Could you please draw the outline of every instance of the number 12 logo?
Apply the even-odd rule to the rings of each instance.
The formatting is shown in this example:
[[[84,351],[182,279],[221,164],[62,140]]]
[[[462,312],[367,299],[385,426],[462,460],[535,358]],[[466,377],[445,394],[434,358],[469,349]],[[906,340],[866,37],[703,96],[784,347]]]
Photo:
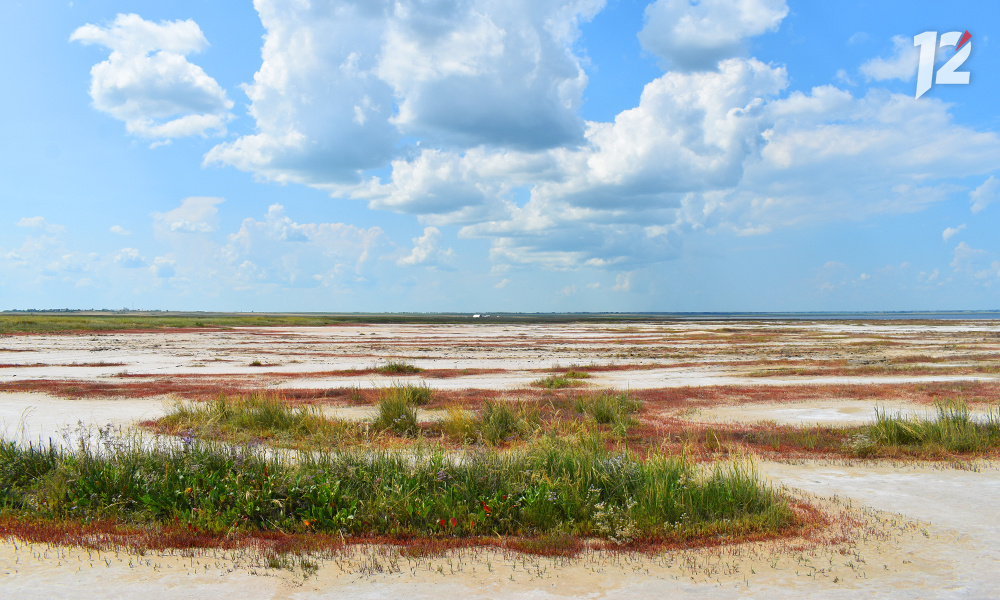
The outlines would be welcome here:
[[[956,54],[939,69],[934,80],[935,84],[968,84],[970,79],[970,72],[955,70],[964,63],[971,53],[971,36],[967,30],[963,33],[955,31],[942,34],[938,44],[938,36],[936,31],[926,31],[914,37],[914,46],[920,46],[919,62],[916,89],[916,98],[920,97],[931,88],[934,63],[936,49],[951,46],[956,46]]]

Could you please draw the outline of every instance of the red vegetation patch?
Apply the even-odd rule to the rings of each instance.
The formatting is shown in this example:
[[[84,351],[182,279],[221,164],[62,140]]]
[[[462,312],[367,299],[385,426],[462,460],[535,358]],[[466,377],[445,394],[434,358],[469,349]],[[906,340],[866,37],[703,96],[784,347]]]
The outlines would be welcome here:
[[[251,382],[245,380],[241,382],[234,378],[232,381],[198,380],[171,377],[171,378],[137,382],[129,382],[125,381],[112,383],[72,380],[57,380],[35,379],[0,384],[0,392],[42,392],[66,398],[118,397],[135,398],[169,395],[174,395],[190,399],[206,399],[216,397],[221,393],[230,394],[249,393],[254,387]]]
[[[8,363],[0,364],[0,368],[21,368],[44,367],[114,367],[127,366],[127,363],[119,362],[111,362],[97,361],[99,362],[77,363],[60,363],[56,364],[42,363],[20,364],[14,364]]]
[[[589,550],[652,553],[674,550],[713,547],[725,544],[770,540],[795,536],[809,537],[810,533],[827,524],[827,520],[819,510],[806,504],[790,504],[796,517],[793,524],[776,533],[737,535],[708,535],[683,539],[647,538],[620,545],[611,542],[560,535],[525,537],[470,536],[466,537],[403,537],[363,535],[345,537],[330,534],[251,531],[223,534],[206,532],[177,525],[156,525],[139,526],[101,520],[85,523],[69,520],[18,519],[11,516],[0,517],[0,540],[16,540],[104,551],[121,551],[139,554],[150,551],[252,550],[265,557],[278,555],[316,553],[335,554],[352,546],[397,547],[403,556],[416,557],[439,556],[454,550],[484,548],[537,556],[574,558]]]

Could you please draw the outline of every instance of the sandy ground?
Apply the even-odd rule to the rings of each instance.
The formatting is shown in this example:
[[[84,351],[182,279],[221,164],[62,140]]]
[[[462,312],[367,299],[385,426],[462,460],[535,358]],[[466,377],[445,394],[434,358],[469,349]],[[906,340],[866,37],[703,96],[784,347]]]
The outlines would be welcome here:
[[[900,401],[871,401],[840,399],[827,401],[821,400],[806,402],[761,403],[749,405],[721,406],[680,412],[678,416],[698,422],[739,423],[773,423],[781,425],[812,426],[860,425],[874,419],[877,411],[882,414],[931,419],[935,417],[936,411],[933,407],[919,406]],[[969,410],[971,417],[982,419],[988,415],[988,410],[981,408],[973,408]]]
[[[445,596],[477,598],[855,598],[862,592],[881,598],[991,598],[1000,585],[1000,466],[987,462],[970,465],[807,462],[792,464],[760,462],[761,473],[793,494],[809,494],[832,515],[852,515],[861,525],[837,545],[789,540],[647,556],[588,555],[572,561],[536,558],[482,550],[416,561],[400,557],[390,549],[356,548],[347,557],[314,557],[316,572],[299,567],[272,569],[251,555],[132,555],[0,542],[0,598],[185,598],[222,597],[275,598],[439,598]],[[124,426],[162,414],[171,400],[165,397],[91,397],[72,399],[13,390],[14,382],[45,379],[72,382],[160,381],[177,377],[209,381],[242,381],[270,389],[380,386],[403,378],[342,373],[347,369],[372,369],[388,359],[401,359],[425,369],[458,371],[406,377],[440,389],[517,389],[546,374],[545,370],[585,364],[636,368],[592,373],[588,387],[649,388],[742,384],[763,385],[937,381],[998,381],[993,367],[1000,365],[1000,324],[978,322],[933,324],[789,323],[701,323],[618,325],[561,325],[351,326],[320,328],[243,329],[189,333],[118,333],[0,337],[0,431],[6,440],[57,440],[80,424]],[[705,407],[684,416],[697,421],[853,424],[872,418],[876,402],[819,398],[809,402]],[[920,373],[759,376],[761,371],[833,361],[849,366],[905,364],[923,368]],[[928,408],[890,399],[877,402],[891,412],[923,414]],[[371,408],[325,408],[347,418],[368,418]],[[985,367],[957,374],[954,367]],[[462,369],[498,371],[463,375]]]

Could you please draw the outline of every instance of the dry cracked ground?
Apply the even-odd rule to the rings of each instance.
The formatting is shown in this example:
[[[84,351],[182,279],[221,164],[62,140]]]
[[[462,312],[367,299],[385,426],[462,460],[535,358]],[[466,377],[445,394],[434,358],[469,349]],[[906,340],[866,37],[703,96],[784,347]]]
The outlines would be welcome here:
[[[361,390],[417,380],[453,398],[485,397],[507,399],[544,392],[531,383],[552,373],[581,369],[589,374],[578,389],[631,389],[643,399],[642,422],[681,420],[723,427],[733,424],[856,424],[872,419],[876,406],[895,412],[923,414],[938,400],[960,398],[979,413],[1000,402],[1000,324],[988,321],[938,321],[820,322],[790,321],[501,325],[352,325],[310,328],[249,328],[8,336],[0,338],[0,431],[7,440],[60,439],[60,432],[79,423],[130,425],[160,416],[176,398],[204,399],[227,393],[269,390],[343,416],[366,415],[346,399]],[[357,547],[333,557],[318,557],[306,568],[275,568],[242,553],[209,552],[197,555],[150,553],[141,556],[7,541],[0,544],[0,595],[7,598],[184,598],[230,596],[269,598],[399,597],[612,598],[700,597],[713,598],[855,597],[861,592],[887,598],[989,598],[1000,588],[1000,463],[993,460],[869,461],[773,455],[760,456],[757,469],[775,485],[823,510],[830,530],[806,539],[788,539],[646,554],[589,553],[574,559],[541,558],[491,549],[465,550],[430,558],[405,558],[391,548]],[[424,369],[413,375],[383,375],[377,368],[397,360]]]

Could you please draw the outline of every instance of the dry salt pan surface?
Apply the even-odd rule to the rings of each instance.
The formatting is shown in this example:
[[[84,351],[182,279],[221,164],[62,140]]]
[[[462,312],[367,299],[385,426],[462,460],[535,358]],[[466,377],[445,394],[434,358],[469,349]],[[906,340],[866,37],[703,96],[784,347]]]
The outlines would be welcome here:
[[[237,328],[225,331],[7,336],[0,338],[0,384],[41,379],[136,383],[177,376],[254,382],[274,388],[379,387],[404,378],[370,371],[392,359],[430,370],[426,377],[406,376],[407,381],[418,379],[437,389],[517,389],[551,371],[575,367],[613,367],[619,370],[592,370],[588,386],[641,389],[684,386],[751,384],[760,385],[921,382],[998,379],[992,372],[953,373],[948,368],[984,363],[1000,365],[1000,326],[987,322],[962,325],[849,325],[780,323],[688,323],[527,325],[357,325],[286,328]],[[926,372],[861,375],[851,373],[794,377],[781,374],[761,377],[759,371],[775,367],[811,367],[818,361],[838,361],[850,367],[882,366],[907,357]]]
[[[937,413],[933,407],[919,406],[900,401],[817,400],[808,402],[764,403],[736,406],[723,406],[680,412],[679,416],[697,422],[740,423],[773,423],[779,425],[808,426],[812,425],[833,426],[861,425],[875,419],[876,411],[888,415],[900,415],[908,418],[935,419]],[[971,409],[970,413],[973,418],[982,419],[989,413],[982,409]]]
[[[128,427],[137,422],[162,416],[170,402],[166,398],[120,399],[64,399],[41,393],[0,393],[0,438],[26,443],[42,443],[47,445],[50,439],[55,445],[62,446],[65,437],[76,438],[76,430],[81,427],[87,428],[104,427],[110,424],[115,428]]]
[[[22,391],[21,382],[132,384],[185,381],[222,386],[238,383],[268,389],[348,387],[376,387],[400,381],[425,383],[433,388],[516,390],[557,368],[613,366],[621,370],[592,370],[587,388],[661,388],[682,386],[899,383],[927,381],[995,381],[1000,359],[1000,325],[990,322],[900,323],[682,323],[531,325],[360,325],[317,328],[244,328],[224,331],[0,336],[0,431],[6,440],[61,439],[61,432],[83,424],[124,426],[161,415],[169,405],[169,398],[100,396],[73,399]],[[482,550],[411,561],[385,549],[357,548],[335,560],[316,558],[318,569],[307,578],[302,570],[270,569],[257,557],[219,552],[189,557],[151,553],[142,556],[0,542],[0,598],[355,598],[721,598],[855,598],[862,594],[878,598],[994,598],[1000,586],[1000,468],[988,460],[963,470],[940,464],[833,463],[808,461],[794,464],[759,463],[761,473],[793,494],[816,494],[812,501],[831,514],[851,514],[865,525],[847,544],[818,546],[782,541],[640,556],[588,555],[569,561]],[[820,398],[807,402],[704,407],[683,416],[696,421],[856,424],[873,418],[875,401]],[[912,366],[924,371],[868,375],[843,371],[807,376],[759,377],[760,371],[777,368]],[[369,370],[392,358],[431,371],[407,377],[344,373],[346,369]],[[882,396],[876,404],[892,412],[923,415],[929,408]],[[369,419],[369,407],[323,407],[340,418]],[[978,367],[962,374],[950,367]]]

